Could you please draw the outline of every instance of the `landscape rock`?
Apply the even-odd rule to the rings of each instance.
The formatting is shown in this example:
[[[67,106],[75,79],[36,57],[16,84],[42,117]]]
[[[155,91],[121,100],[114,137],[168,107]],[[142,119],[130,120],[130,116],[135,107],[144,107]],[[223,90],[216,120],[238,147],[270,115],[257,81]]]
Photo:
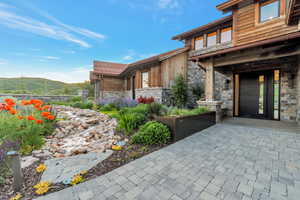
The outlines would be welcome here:
[[[21,167],[22,169],[28,167],[34,163],[34,162],[39,161],[39,159],[32,156],[25,156],[27,157],[22,157],[21,160]]]

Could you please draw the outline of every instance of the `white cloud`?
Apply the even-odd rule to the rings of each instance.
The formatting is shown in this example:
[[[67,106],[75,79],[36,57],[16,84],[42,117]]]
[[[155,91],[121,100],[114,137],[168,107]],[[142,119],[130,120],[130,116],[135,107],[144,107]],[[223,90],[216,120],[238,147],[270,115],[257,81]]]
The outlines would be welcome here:
[[[8,64],[7,60],[0,58],[0,65],[4,65]]]
[[[60,52],[63,52],[61,53],[70,54],[75,54],[76,52],[72,50],[64,50]]]
[[[53,17],[40,11],[39,13],[44,17],[50,20],[54,24],[48,24],[38,20],[33,19],[29,17],[19,15],[11,11],[6,7],[0,6],[0,24],[10,28],[32,33],[35,34],[46,37],[58,40],[63,40],[71,42],[83,47],[88,48],[92,46],[89,43],[78,37],[78,36],[82,36],[93,39],[104,39],[107,38],[103,35],[83,28],[72,26],[65,24]]]
[[[178,8],[179,6],[179,2],[176,0],[158,0],[158,3],[157,4],[159,8],[163,9],[167,9],[167,8],[171,9]]]
[[[133,60],[134,59],[133,56],[129,55],[125,56],[121,59],[124,60]]]

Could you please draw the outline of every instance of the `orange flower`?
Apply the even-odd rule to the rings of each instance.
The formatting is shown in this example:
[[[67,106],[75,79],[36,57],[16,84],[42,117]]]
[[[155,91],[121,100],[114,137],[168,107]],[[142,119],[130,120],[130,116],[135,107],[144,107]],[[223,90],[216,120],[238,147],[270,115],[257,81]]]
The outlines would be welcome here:
[[[34,99],[30,100],[30,103],[35,105],[39,104],[37,105],[42,105],[44,102],[40,100]]]
[[[8,105],[5,105],[4,108],[4,110],[8,111],[12,109],[12,107]]]
[[[27,105],[30,105],[30,103],[31,105],[30,100],[23,100],[22,99],[21,104],[25,106]]]
[[[21,120],[25,117],[22,116],[18,116],[18,119]]]
[[[14,115],[18,113],[17,112],[15,109],[11,109],[9,110],[10,114]]]
[[[35,123],[38,124],[42,124],[44,122],[41,120],[36,120]]]
[[[42,110],[49,110],[51,107],[48,105],[46,105],[42,107]]]
[[[16,104],[13,99],[6,99],[3,101],[5,101],[7,105],[11,106],[15,106]]]
[[[31,115],[26,118],[31,121],[35,120],[35,118]]]
[[[46,117],[52,114],[49,112],[42,112],[41,114],[43,117],[48,118]]]
[[[54,120],[55,118],[56,117],[52,115],[48,115],[47,118],[49,120]]]

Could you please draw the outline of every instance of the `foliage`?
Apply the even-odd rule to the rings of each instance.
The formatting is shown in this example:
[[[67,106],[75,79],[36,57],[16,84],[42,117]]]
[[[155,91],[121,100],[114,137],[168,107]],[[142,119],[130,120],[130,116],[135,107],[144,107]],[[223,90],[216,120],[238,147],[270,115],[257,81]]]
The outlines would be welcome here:
[[[101,106],[99,110],[99,111],[103,112],[112,111],[116,111],[117,109],[117,107],[113,104],[108,104]]]
[[[70,106],[75,108],[86,109],[92,109],[93,107],[93,102],[89,101],[85,101],[87,102],[79,102],[71,103]]]
[[[118,123],[118,130],[124,131],[127,134],[132,134],[135,129],[136,129],[146,121],[146,118],[144,114],[138,113],[121,113],[119,114]]]
[[[174,98],[175,104],[178,107],[182,108],[186,106],[188,98],[187,89],[188,89],[187,84],[183,76],[181,75],[180,75],[175,78],[175,83],[172,87],[171,89],[173,98]]]
[[[154,102],[150,104],[149,104],[148,108],[148,112],[150,116],[159,116],[163,115],[167,112],[167,108],[163,105],[159,103],[155,102]]]
[[[137,99],[138,103],[143,104],[150,104],[154,102],[155,101],[154,97],[143,97],[141,96]]]
[[[125,113],[129,113],[140,114],[145,115],[146,118],[148,115],[149,110],[148,107],[150,105],[146,104],[140,104],[135,107],[131,107],[133,108],[126,107],[122,109],[121,109],[119,113],[121,114]]]
[[[21,150],[22,153],[29,153],[35,149],[39,149],[44,143],[43,139],[43,135],[48,134],[53,130],[54,120],[55,122],[55,117],[50,111],[51,107],[45,104],[39,100],[22,100],[21,102],[17,102],[12,99],[4,99],[0,107],[0,142],[7,141],[16,141],[20,142]]]
[[[158,122],[153,121],[149,121],[151,122],[148,122],[144,125],[140,127],[139,131],[135,134],[133,136],[131,142],[135,144],[153,145],[156,144],[163,144],[167,143],[170,139],[171,138],[169,129],[164,125]]]
[[[196,84],[192,86],[192,93],[197,100],[198,100],[204,97],[204,89],[202,84],[200,83],[196,83]]]
[[[207,109],[203,107],[201,107],[194,109],[190,110],[186,109],[172,108],[169,109],[167,113],[167,116],[185,116],[196,115],[204,113],[208,111]]]

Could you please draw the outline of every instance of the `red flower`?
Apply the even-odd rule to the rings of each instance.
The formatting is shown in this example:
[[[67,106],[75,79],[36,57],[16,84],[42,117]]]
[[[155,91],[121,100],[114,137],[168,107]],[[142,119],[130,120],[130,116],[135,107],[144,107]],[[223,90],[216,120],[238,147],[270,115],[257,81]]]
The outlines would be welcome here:
[[[48,105],[46,105],[42,107],[42,110],[46,110],[46,111],[50,109],[51,107]]]
[[[31,115],[26,118],[31,121],[35,120],[35,118]]]
[[[44,122],[41,120],[36,120],[35,123],[38,124],[42,124]]]
[[[12,107],[8,105],[5,105],[4,108],[4,110],[8,111],[12,109]]]
[[[42,112],[41,115],[46,118],[50,115],[52,114],[49,112]]]
[[[48,115],[46,118],[49,120],[54,120],[55,118],[56,117],[52,115]]]
[[[7,105],[11,106],[15,106],[16,104],[13,99],[6,99],[3,101],[5,101]]]
[[[18,116],[18,119],[21,120],[25,117],[22,116]]]
[[[22,100],[21,103],[23,106],[30,105],[31,104],[30,100]]]

